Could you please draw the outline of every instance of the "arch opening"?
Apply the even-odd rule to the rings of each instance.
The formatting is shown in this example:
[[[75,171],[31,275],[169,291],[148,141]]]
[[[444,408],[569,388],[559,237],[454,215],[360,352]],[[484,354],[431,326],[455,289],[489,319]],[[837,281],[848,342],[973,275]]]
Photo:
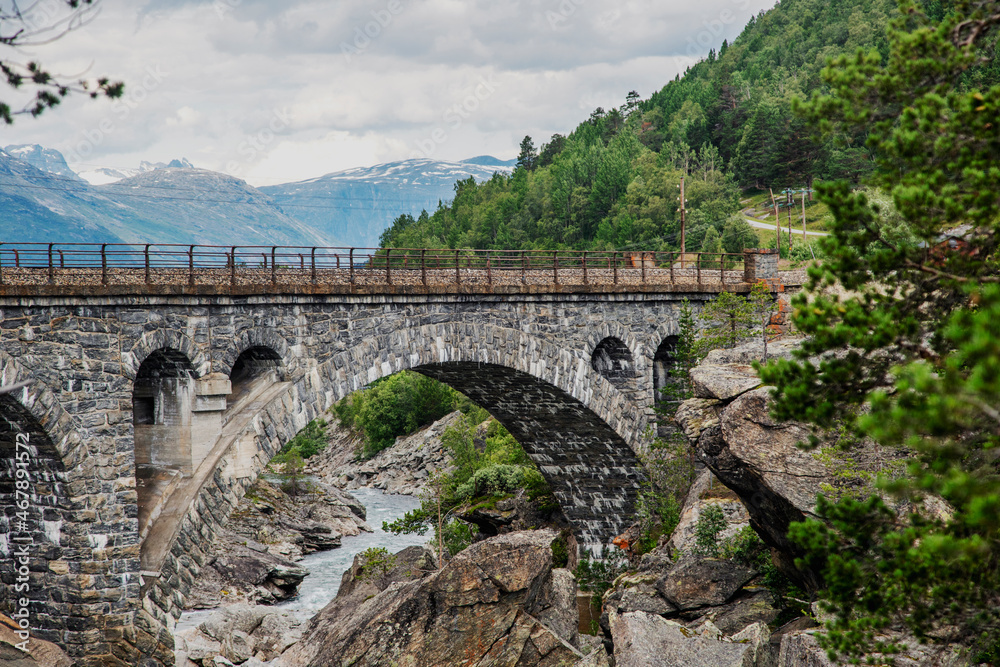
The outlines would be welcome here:
[[[189,359],[181,352],[168,348],[161,348],[150,354],[139,367],[133,387],[133,425],[139,528],[140,538],[144,538],[165,502],[185,477],[191,475],[193,467],[191,426],[193,401],[195,390],[195,372]]]
[[[8,394],[0,397],[0,612],[17,621],[25,608],[33,637],[59,643],[63,642],[62,631],[67,619],[52,611],[53,596],[67,596],[66,585],[57,586],[57,575],[47,567],[49,563],[63,559],[68,534],[74,531],[73,509],[63,486],[65,469],[62,459],[49,436],[31,413]],[[30,601],[27,609],[17,603],[23,598]]]
[[[599,343],[592,354],[592,368],[618,387],[626,386],[635,376],[635,365],[633,355],[627,345],[620,339],[616,337],[607,337]]]
[[[231,384],[231,391],[227,398],[227,412],[232,413],[241,402],[263,388],[283,379],[284,369],[282,357],[271,348],[263,346],[253,346],[243,351],[237,358],[232,367],[229,377]]]
[[[505,366],[473,362],[444,362],[417,366],[412,369],[451,386],[485,409],[513,435],[537,465],[548,482],[566,517],[574,526],[579,545],[597,554],[616,536],[623,531],[634,514],[636,501],[643,479],[640,462],[627,442],[607,423],[582,403],[561,389],[529,374]]]
[[[679,381],[674,375],[677,364],[676,354],[680,340],[680,336],[672,335],[665,337],[656,350],[653,361],[653,404],[659,412],[666,411],[671,412],[675,410],[681,399]],[[659,418],[657,422],[657,436],[666,437],[676,428],[669,419]]]

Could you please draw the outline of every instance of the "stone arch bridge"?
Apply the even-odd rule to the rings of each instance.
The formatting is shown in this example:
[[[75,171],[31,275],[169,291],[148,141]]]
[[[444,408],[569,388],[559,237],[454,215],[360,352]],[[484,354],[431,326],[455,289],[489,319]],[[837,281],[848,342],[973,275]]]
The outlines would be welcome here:
[[[300,274],[282,278],[272,249],[270,265],[243,268],[232,253],[225,267],[150,270],[147,247],[146,267],[53,266],[51,246],[48,266],[11,266],[0,247],[0,385],[19,387],[0,397],[0,612],[30,625],[33,636],[57,642],[85,665],[173,664],[172,629],[216,532],[268,461],[294,434],[344,396],[384,376],[409,368],[446,382],[484,407],[511,431],[540,466],[584,546],[601,546],[627,526],[641,481],[637,457],[647,443],[656,391],[663,384],[683,299],[697,307],[724,289],[746,292],[757,279],[775,280],[773,254],[748,251],[743,266],[729,272],[654,262],[590,265],[559,257],[543,269],[515,259],[504,269],[455,259],[455,266],[355,264],[353,255],[343,268],[299,266]]]

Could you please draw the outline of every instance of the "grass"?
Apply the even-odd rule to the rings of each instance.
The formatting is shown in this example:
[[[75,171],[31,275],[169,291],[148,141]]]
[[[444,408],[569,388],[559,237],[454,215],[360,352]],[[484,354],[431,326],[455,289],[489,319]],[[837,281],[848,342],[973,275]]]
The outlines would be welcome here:
[[[748,213],[748,217],[761,222],[774,224],[774,211],[768,191],[750,191],[745,193],[741,203],[741,208]],[[824,204],[815,200],[806,202],[806,226],[808,231],[825,231],[827,223],[832,220],[828,207]],[[792,227],[801,233],[801,205],[797,204],[792,213]],[[788,228],[787,209],[780,209],[783,230]],[[796,201],[800,203],[800,197],[796,197]]]

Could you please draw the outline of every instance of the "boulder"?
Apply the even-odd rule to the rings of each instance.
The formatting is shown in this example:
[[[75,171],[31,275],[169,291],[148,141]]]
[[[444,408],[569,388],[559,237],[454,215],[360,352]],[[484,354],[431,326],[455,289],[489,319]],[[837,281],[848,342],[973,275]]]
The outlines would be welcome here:
[[[731,560],[708,558],[690,558],[682,561],[655,584],[660,594],[681,611],[687,611],[725,604],[748,582],[758,573]]]
[[[697,546],[696,529],[701,514],[712,505],[721,509],[726,521],[726,527],[718,536],[719,540],[725,540],[733,537],[749,524],[749,514],[742,502],[738,500],[734,493],[715,478],[711,471],[706,469],[699,474],[689,491],[683,504],[678,524],[666,542],[672,554],[692,553]]]
[[[898,667],[957,667],[969,664],[967,657],[963,657],[963,651],[961,647],[949,645],[922,645],[914,638],[895,633],[891,635],[877,636],[876,639],[906,645],[902,653],[892,656],[892,663]],[[821,648],[814,631],[786,633],[782,636],[777,667],[836,667],[841,664],[830,660],[825,650]]]
[[[719,423],[719,412],[722,402],[716,399],[693,398],[682,402],[678,407],[673,418],[683,431],[686,437],[692,442],[696,442],[704,430]]]
[[[712,350],[705,356],[704,363],[715,365],[731,364],[742,365],[749,365],[756,361],[763,361],[764,349],[762,341],[758,340],[753,340],[733,348]],[[791,359],[795,350],[800,347],[804,339],[800,337],[787,336],[768,343],[767,350],[768,360],[779,359]]]
[[[722,365],[713,365],[704,363],[690,370],[690,376],[695,397],[702,399],[715,399],[724,401],[736,397],[761,385],[761,381],[752,366],[732,364]]]
[[[736,598],[726,605],[712,610],[711,616],[714,624],[726,635],[737,633],[755,623],[763,623],[767,626],[776,619],[781,611],[774,606],[775,602],[774,594],[763,588],[755,590],[744,589]]]
[[[748,633],[745,641],[728,641],[721,639],[708,626],[701,632],[687,628],[679,624],[648,613],[638,611],[611,615],[611,629],[616,667],[754,667],[757,654],[761,651],[761,642],[756,638],[763,637],[763,645],[767,642],[766,627],[760,626]]]
[[[356,555],[351,567],[342,576],[338,597],[351,595],[358,591],[366,597],[377,594],[393,583],[409,581],[420,578],[438,570],[436,553],[425,546],[411,546],[394,555],[393,567],[387,572],[376,577],[367,576],[364,570],[365,564],[363,553]]]
[[[26,652],[17,647],[26,641],[18,635],[19,627],[13,620],[4,615],[0,615],[0,665],[7,667],[72,667],[75,663],[60,647],[50,642],[38,639],[34,637],[29,637]]]
[[[504,534],[475,544],[458,554],[443,569],[418,580],[390,583],[384,590],[366,599],[360,599],[360,588],[338,597],[312,619],[304,639],[283,654],[277,664],[287,667],[299,667],[335,664],[370,665],[406,664],[421,665],[488,664],[497,666],[536,665],[547,667],[575,664],[583,656],[572,644],[576,637],[577,612],[574,592],[565,573],[553,573],[551,545],[557,534],[551,530]]]
[[[611,589],[603,597],[600,624],[605,633],[611,634],[610,617],[612,613],[623,614],[634,611],[640,611],[661,616],[673,614],[678,611],[677,607],[663,597],[657,589],[656,584],[664,574],[657,568],[652,568],[644,572],[625,574],[618,578]]]

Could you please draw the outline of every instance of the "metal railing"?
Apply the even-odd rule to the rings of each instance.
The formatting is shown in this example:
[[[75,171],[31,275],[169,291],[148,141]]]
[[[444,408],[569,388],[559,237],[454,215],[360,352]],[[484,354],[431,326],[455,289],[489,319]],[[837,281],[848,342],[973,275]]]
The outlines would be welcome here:
[[[706,283],[742,283],[743,254],[634,251],[563,251],[306,247],[286,246],[227,246],[156,244],[0,243],[0,285],[49,284],[98,285],[229,285],[233,287],[257,285],[417,285],[430,286],[476,284],[588,285]]]

